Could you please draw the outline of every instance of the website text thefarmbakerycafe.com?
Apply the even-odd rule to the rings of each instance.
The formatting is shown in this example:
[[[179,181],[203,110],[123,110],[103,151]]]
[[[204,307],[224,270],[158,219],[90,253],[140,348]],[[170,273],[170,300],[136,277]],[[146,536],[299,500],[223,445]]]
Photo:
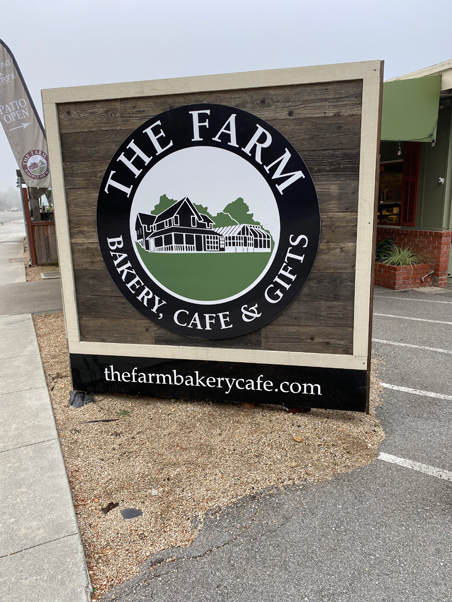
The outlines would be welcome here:
[[[284,381],[280,383],[275,383],[271,380],[264,380],[264,375],[260,375],[256,378],[247,378],[219,377],[200,375],[199,371],[195,371],[191,374],[181,375],[174,369],[165,373],[139,372],[137,367],[133,368],[131,372],[120,372],[114,369],[114,365],[110,365],[104,369],[105,379],[109,382],[140,383],[145,384],[182,386],[224,389],[226,394],[230,393],[232,389],[271,392],[279,392],[298,395],[299,394],[322,395],[320,384],[292,382]]]

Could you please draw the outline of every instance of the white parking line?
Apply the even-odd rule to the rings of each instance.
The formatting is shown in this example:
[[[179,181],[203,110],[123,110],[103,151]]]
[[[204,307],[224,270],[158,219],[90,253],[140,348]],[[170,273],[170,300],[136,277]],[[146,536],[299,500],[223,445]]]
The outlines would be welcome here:
[[[445,480],[452,481],[452,472],[427,465],[426,465],[410,460],[384,453],[380,453],[378,456],[378,459],[386,462],[396,464],[403,467],[418,471],[431,476]]]
[[[421,318],[410,317],[388,314],[375,313],[372,315],[377,316],[402,319],[407,320],[419,321],[433,323],[443,324],[448,325],[452,325],[452,322],[445,321],[433,320]]]
[[[383,387],[389,389],[413,394],[423,396],[452,401],[452,396],[443,394],[426,391],[399,386],[386,383],[380,383]]]
[[[378,343],[391,345],[412,348],[419,349],[423,350],[439,352],[439,353],[452,354],[452,350],[448,350],[440,348],[434,348],[430,347],[404,343],[390,341],[378,339],[373,338],[372,341]]]
[[[425,302],[433,303],[446,304],[452,304],[452,301],[444,301],[425,299],[419,299],[402,297],[398,297],[387,295],[379,295],[377,294],[373,296],[376,298],[386,298],[390,299],[406,301]]]

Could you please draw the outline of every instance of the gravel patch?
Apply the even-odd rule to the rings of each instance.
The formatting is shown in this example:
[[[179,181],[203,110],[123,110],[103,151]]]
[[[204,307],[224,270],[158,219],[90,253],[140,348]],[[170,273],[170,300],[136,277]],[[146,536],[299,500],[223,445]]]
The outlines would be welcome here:
[[[124,396],[95,395],[95,401],[77,409],[68,406],[71,383],[63,313],[33,316],[79,525],[83,541],[95,599],[119,584],[137,574],[141,563],[158,552],[172,547],[187,546],[195,539],[207,512],[224,508],[244,496],[260,494],[269,488],[327,480],[336,474],[350,471],[374,460],[384,434],[374,414],[381,390],[373,370],[370,415],[314,409],[307,414],[289,414],[277,406],[258,406],[253,410],[244,410],[239,404],[196,402]]]
[[[35,281],[42,281],[41,273],[50,272],[59,272],[59,266],[52,264],[45,264],[37,266],[30,267],[27,263],[25,266],[26,282]]]

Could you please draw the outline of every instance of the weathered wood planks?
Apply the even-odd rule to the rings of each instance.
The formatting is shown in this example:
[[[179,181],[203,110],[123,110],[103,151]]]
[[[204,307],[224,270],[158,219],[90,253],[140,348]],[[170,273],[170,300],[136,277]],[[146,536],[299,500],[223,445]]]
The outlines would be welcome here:
[[[272,125],[288,138],[296,148],[305,147],[305,152],[314,150],[327,151],[348,150],[359,146],[360,130],[360,115],[343,117],[336,116],[309,118],[299,121],[283,119],[273,120]],[[92,161],[109,162],[118,148],[134,130],[129,129],[125,130],[102,130],[95,132],[74,132],[61,134],[62,150],[63,161],[80,162]]]
[[[218,103],[236,107],[254,114],[269,122],[273,119],[290,118],[294,121],[314,117],[354,116],[361,115],[362,83],[359,79],[355,81],[301,85],[254,89],[245,92],[240,90],[169,95],[89,102],[63,103],[58,105],[59,128],[61,133],[104,130],[135,129],[148,119],[171,108],[187,104],[202,103]]]
[[[81,339],[87,341],[204,346],[227,348],[279,350],[343,354],[353,354],[353,305],[356,240],[362,87],[360,80],[295,86],[189,94],[170,96],[131,98],[93,102],[67,103],[58,106],[59,123],[75,282]],[[179,336],[164,329],[148,320],[126,301],[114,284],[104,266],[97,239],[96,211],[97,197],[101,181],[113,154],[128,135],[145,121],[172,107],[203,102],[224,104],[248,111],[267,121],[285,135],[302,156],[314,180],[320,202],[322,225],[320,247],[313,271],[303,291],[286,311],[264,328],[248,335],[224,341],[209,341]]]
[[[56,235],[54,222],[32,222],[33,238],[37,264],[41,265],[58,262],[58,257]]]

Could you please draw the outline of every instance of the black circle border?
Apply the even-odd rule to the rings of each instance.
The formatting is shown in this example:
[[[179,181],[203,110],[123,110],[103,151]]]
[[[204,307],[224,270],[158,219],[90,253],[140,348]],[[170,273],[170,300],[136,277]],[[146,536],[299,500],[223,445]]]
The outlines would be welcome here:
[[[304,287],[313,267],[320,240],[320,210],[314,182],[301,156],[284,135],[267,122],[249,112],[231,106],[209,103],[198,103],[171,108],[149,119],[133,131],[123,142],[113,156],[105,172],[99,191],[97,207],[97,230],[100,249],[106,268],[122,295],[143,315],[158,325],[182,336],[199,339],[217,340],[234,338],[256,331],[272,321],[288,308]],[[174,152],[195,146],[207,146],[226,149],[246,160],[258,170],[272,190],[279,211],[281,227],[278,249],[265,275],[251,290],[235,299],[210,305],[187,301],[172,296],[147,274],[136,256],[130,233],[130,212],[135,194],[143,179],[158,162]],[[284,262],[289,245],[289,235],[298,236],[300,232],[308,237],[309,243],[303,251],[304,258],[295,281],[284,293],[283,301],[273,304],[266,302],[265,311],[262,306],[265,290],[278,274]],[[124,247],[117,251],[126,253],[138,277],[159,297],[167,303],[155,314],[150,307],[145,307],[129,289],[118,273],[111,256],[111,252],[106,242],[108,237],[115,237],[123,235]],[[192,141],[192,121],[188,111],[203,111],[210,110],[209,120],[211,132],[219,132],[233,112],[237,115],[237,140],[243,139],[237,148],[207,139],[201,143]],[[148,168],[141,162],[137,162],[137,167],[142,168],[142,173],[136,178],[118,158],[125,151],[132,140],[143,150],[150,147],[150,141],[144,130],[159,121],[165,136],[159,139],[162,149],[172,140],[173,145],[156,156],[155,147]],[[195,312],[206,314],[232,313],[232,328],[221,329],[216,322],[209,330],[189,330],[176,324],[172,318],[177,309],[187,310],[192,316]],[[273,181],[264,168],[280,158],[286,148],[292,155],[286,171],[302,170],[304,176],[286,188],[282,196],[276,188],[278,181]],[[244,153],[242,148],[255,132],[257,124],[272,135],[272,145],[265,150],[266,159],[260,164]],[[134,186],[130,198],[119,190],[110,188],[111,193],[107,194],[105,189],[109,176],[113,170],[116,180]],[[262,315],[249,322],[243,321],[241,308],[245,306],[249,309],[257,304]],[[301,232],[297,228],[302,221],[304,227]],[[186,119],[180,124],[183,115]]]

